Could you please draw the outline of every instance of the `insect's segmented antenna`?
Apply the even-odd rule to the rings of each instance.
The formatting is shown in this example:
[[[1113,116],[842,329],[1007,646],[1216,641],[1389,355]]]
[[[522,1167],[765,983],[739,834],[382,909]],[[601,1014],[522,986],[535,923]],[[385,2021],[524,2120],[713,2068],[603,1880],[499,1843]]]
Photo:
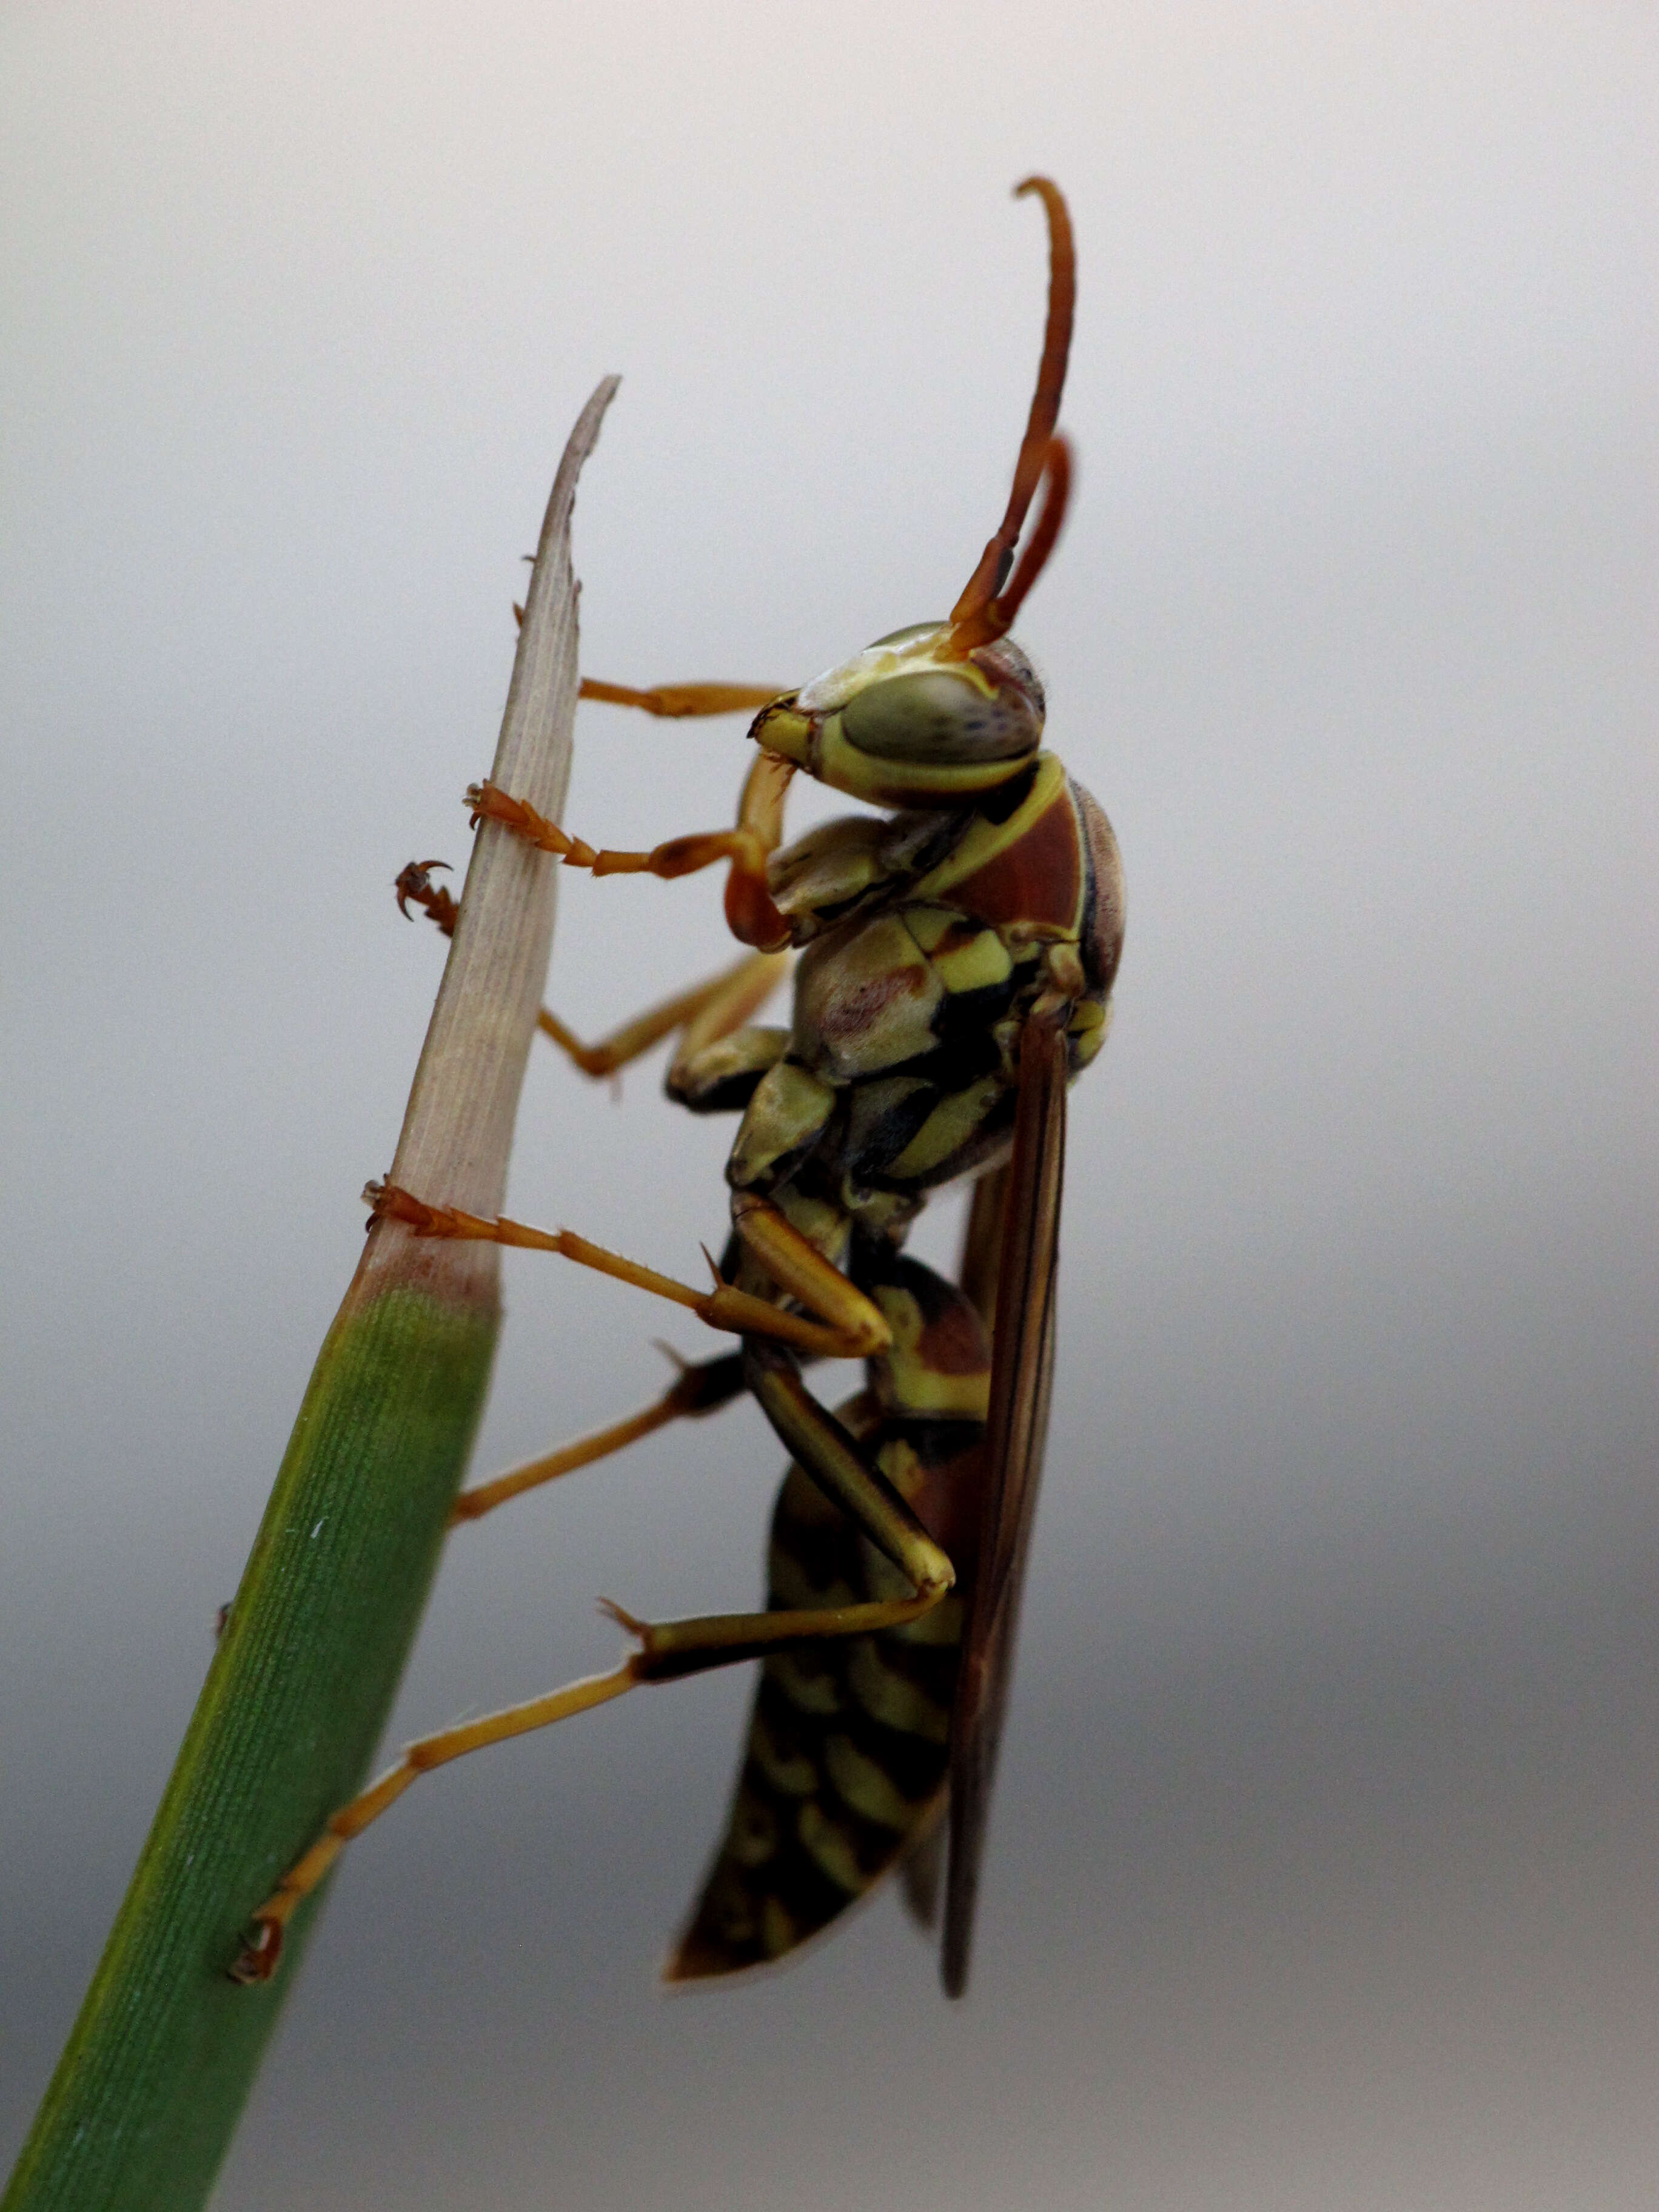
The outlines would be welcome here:
[[[1036,526],[1024,548],[1007,587],[953,625],[951,642],[957,653],[964,654],[1005,635],[1012,627],[1023,600],[1041,574],[1057,540],[1067,504],[1072,475],[1071,447],[1064,435],[1052,437],[1044,455],[1045,495]]]
[[[1048,319],[1037,380],[1006,510],[951,613],[952,646],[963,653],[1006,633],[1018,605],[1040,572],[1058,533],[1069,480],[1068,453],[1054,437],[1073,329],[1076,283],[1076,257],[1069,216],[1062,194],[1050,179],[1033,175],[1016,186],[1016,197],[1036,193],[1043,200],[1050,235],[1050,277]],[[1002,594],[1027,512],[1045,474],[1050,484],[1039,525],[1009,591]]]

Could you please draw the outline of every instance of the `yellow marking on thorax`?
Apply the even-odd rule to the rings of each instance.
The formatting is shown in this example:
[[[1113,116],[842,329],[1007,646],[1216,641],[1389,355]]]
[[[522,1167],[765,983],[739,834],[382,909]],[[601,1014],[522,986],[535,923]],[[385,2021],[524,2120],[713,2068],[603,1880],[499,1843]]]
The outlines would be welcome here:
[[[919,1177],[947,1160],[970,1139],[1006,1088],[1000,1075],[990,1073],[942,1099],[887,1171],[896,1181]]]
[[[999,933],[990,927],[974,931],[957,908],[944,905],[907,904],[900,911],[906,930],[931,962],[935,974],[949,993],[957,994],[1006,983],[1012,969],[1012,955]]]
[[[782,1060],[769,1068],[753,1093],[732,1149],[728,1171],[733,1183],[742,1188],[762,1178],[775,1162],[805,1145],[826,1123],[836,1101],[834,1088],[796,1062]]]
[[[957,950],[934,956],[933,967],[949,991],[955,994],[996,986],[1006,981],[1012,970],[1012,953],[994,930],[986,929]]]
[[[959,844],[939,865],[915,885],[915,896],[919,899],[938,899],[988,865],[996,854],[1018,842],[1055,800],[1066,784],[1066,772],[1057,756],[1042,752],[1036,756],[1033,783],[1024,801],[1006,820],[1000,823],[977,814]]]

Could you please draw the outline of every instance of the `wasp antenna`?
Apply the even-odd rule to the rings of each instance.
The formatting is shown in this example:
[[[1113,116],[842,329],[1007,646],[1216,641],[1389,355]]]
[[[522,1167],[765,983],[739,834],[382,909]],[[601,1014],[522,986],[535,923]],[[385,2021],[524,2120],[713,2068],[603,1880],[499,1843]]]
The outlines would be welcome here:
[[[1076,293],[1076,255],[1068,210],[1058,186],[1048,177],[1031,176],[1015,187],[1015,197],[1036,194],[1043,201],[1050,237],[1050,274],[1048,318],[1037,379],[1006,513],[951,615],[953,633],[990,610],[1008,575],[1024,518],[1045,471],[1052,468],[1052,453],[1072,336]],[[1000,636],[1010,625],[1005,620],[988,635]],[[959,650],[967,650],[959,635],[954,640]],[[1051,476],[1050,506],[1055,486]],[[1033,569],[1024,587],[1036,580]]]
[[[1046,488],[1039,516],[1006,588],[953,628],[951,640],[956,653],[964,654],[1003,635],[1012,628],[1021,604],[1046,565],[1062,528],[1072,480],[1073,464],[1070,444],[1062,435],[1053,437],[1044,458]]]

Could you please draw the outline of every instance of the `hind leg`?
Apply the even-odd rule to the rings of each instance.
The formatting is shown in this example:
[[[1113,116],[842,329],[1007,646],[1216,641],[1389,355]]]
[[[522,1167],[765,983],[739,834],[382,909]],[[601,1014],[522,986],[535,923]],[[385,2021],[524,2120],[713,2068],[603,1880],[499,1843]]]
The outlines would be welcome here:
[[[641,1648],[609,1674],[586,1677],[556,1691],[416,1741],[385,1774],[330,1818],[322,1832],[252,1915],[254,1936],[231,1969],[231,1978],[249,1984],[270,1980],[279,1961],[284,1927],[301,1902],[320,1885],[344,1847],[380,1817],[423,1773],[477,1750],[556,1723],[615,1698],[642,1683],[665,1681],[724,1667],[799,1642],[859,1636],[910,1623],[933,1608],[942,1592],[908,1598],[800,1611],[703,1617],[655,1625],[636,1620],[616,1607],[608,1609],[640,1643]]]

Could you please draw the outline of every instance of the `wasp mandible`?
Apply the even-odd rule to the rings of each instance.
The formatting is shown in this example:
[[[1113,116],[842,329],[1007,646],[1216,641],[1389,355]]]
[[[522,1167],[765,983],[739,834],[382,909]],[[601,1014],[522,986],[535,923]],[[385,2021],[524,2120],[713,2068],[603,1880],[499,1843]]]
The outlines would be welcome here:
[[[653,1684],[758,1657],[763,1665],[726,1835],[665,1974],[674,1982],[732,1973],[786,1957],[902,1863],[917,1899],[949,1808],[942,1976],[951,1995],[965,1986],[977,1878],[1047,1421],[1067,1085],[1103,1045],[1123,931],[1122,868],[1106,815],[1042,746],[1044,693],[1010,628],[1058,538],[1071,478],[1068,446],[1055,431],[1073,325],[1076,260],[1066,202],[1049,179],[1029,178],[1048,222],[1051,281],[1042,362],[1006,511],[948,618],[896,631],[799,690],[700,684],[641,691],[585,679],[581,694],[672,716],[750,710],[757,752],[733,829],[678,837],[647,852],[594,849],[491,783],[468,791],[470,808],[591,873],[680,877],[726,861],[726,919],[749,953],[734,967],[586,1047],[550,1012],[541,1025],[586,1073],[604,1075],[678,1032],[666,1090],[691,1111],[742,1115],[728,1165],[732,1235],[713,1288],[697,1291],[568,1232],[465,1215],[391,1185],[370,1185],[372,1204],[422,1234],[545,1249],[685,1305],[740,1348],[684,1370],[659,1401],[627,1419],[460,1497],[464,1520],[672,1422],[752,1395],[793,1458],[771,1521],[768,1610],[651,1624],[609,1607],[637,1645],[616,1669],[422,1740],[327,1826],[258,1911],[238,1977],[258,1980],[275,1970],[284,1923],[343,1849],[428,1768]],[[976,1177],[959,1284],[905,1255],[906,1233],[933,1190]],[[784,846],[784,793],[799,771],[880,811],[838,818]],[[866,1388],[833,1412],[807,1389],[802,1366],[822,1356],[861,1358]],[[423,863],[406,869],[398,888],[448,927],[455,910]],[[752,1019],[798,953],[788,1027]]]

